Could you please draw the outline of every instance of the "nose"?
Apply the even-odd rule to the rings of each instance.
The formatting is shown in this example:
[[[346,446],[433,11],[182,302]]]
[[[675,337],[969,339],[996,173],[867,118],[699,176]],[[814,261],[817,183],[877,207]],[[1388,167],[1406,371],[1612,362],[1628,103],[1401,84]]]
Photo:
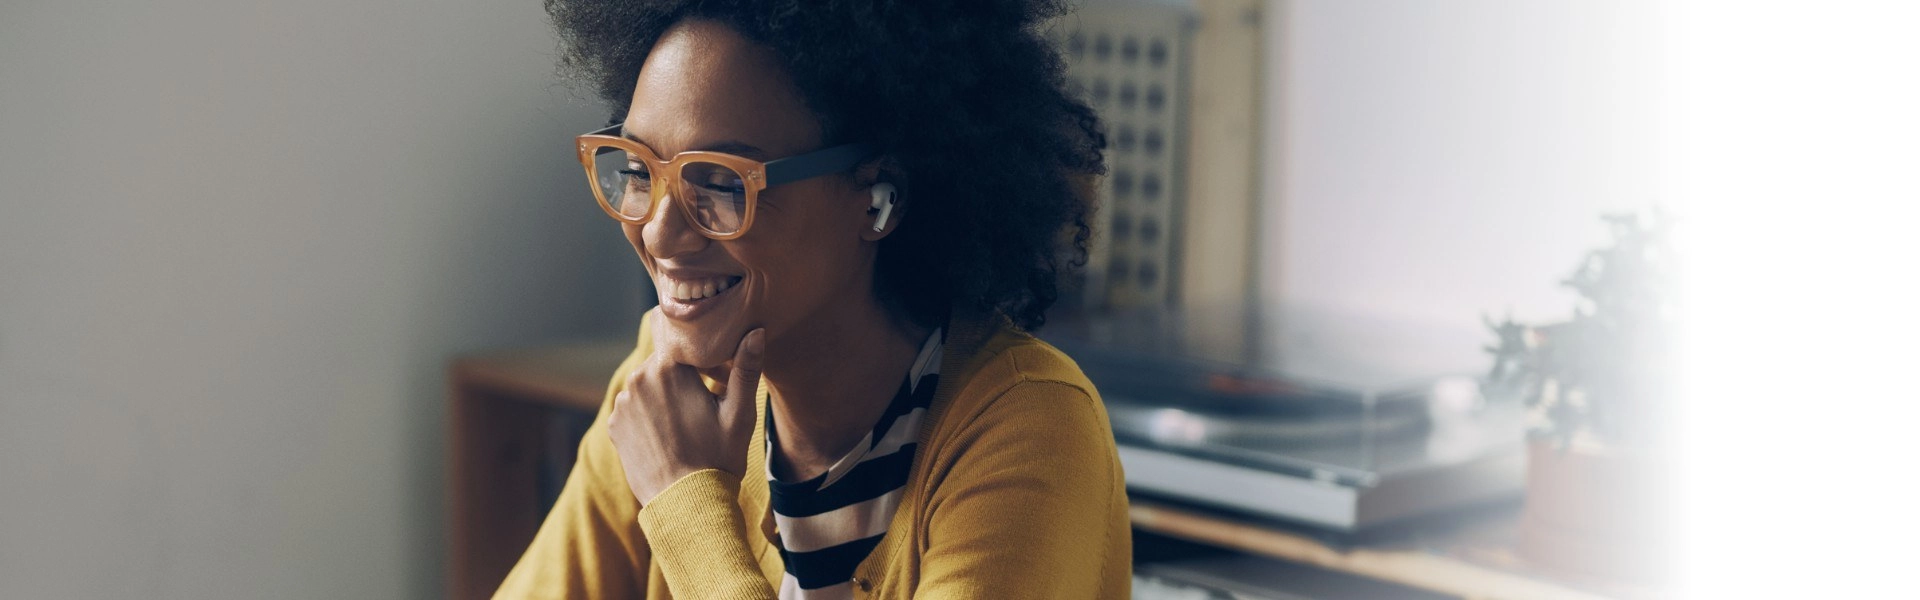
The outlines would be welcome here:
[[[703,235],[687,220],[684,210],[674,206],[682,195],[677,181],[668,190],[652,208],[654,214],[642,227],[642,239],[647,253],[656,259],[668,259],[697,252],[712,241]]]

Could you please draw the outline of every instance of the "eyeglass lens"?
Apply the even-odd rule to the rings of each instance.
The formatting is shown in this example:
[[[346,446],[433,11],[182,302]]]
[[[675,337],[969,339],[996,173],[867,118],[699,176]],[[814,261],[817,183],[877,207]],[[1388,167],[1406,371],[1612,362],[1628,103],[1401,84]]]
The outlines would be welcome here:
[[[744,177],[732,168],[712,162],[694,161],[683,164],[680,171],[677,200],[687,203],[696,225],[712,233],[725,235],[739,231],[745,220],[747,190]],[[644,218],[653,211],[653,201],[657,196],[651,164],[622,150],[595,154],[595,177],[601,196],[616,213],[635,219]]]

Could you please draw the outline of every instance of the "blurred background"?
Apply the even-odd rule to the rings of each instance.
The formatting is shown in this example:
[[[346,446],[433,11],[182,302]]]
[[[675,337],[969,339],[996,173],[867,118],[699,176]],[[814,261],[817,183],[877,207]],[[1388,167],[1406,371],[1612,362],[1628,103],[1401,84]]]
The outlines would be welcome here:
[[[1911,21],[1857,10],[1691,3],[1488,0],[1091,0],[1050,28],[1078,88],[1109,122],[1113,153],[1093,263],[1044,336],[1076,356],[1108,396],[1134,493],[1139,597],[1498,598],[1857,596],[1902,589],[1899,542],[1914,524],[1900,464],[1912,418],[1912,305],[1914,118],[1913,45],[1893,42]],[[555,39],[538,2],[137,2],[111,0],[0,5],[0,598],[417,598],[481,596],[524,544],[651,293],[631,249],[584,188],[570,138],[605,122],[606,110],[554,77]],[[1582,316],[1618,314],[1591,289],[1659,295],[1658,352],[1608,341],[1544,364],[1538,351]],[[1554,412],[1616,401],[1574,396],[1565,369],[1654,370],[1625,442]],[[1675,248],[1629,282],[1576,289],[1592,252],[1633,268],[1647,231]],[[1147,382],[1126,380],[1131,367],[1173,356],[1180,369]]]
[[[0,475],[0,597],[419,598],[440,596],[445,527],[446,368],[452,356],[481,349],[633,330],[644,276],[616,226],[578,193],[584,186],[570,137],[605,122],[606,110],[574,96],[554,79],[554,38],[539,2],[198,2],[7,2],[0,12],[0,202]]]

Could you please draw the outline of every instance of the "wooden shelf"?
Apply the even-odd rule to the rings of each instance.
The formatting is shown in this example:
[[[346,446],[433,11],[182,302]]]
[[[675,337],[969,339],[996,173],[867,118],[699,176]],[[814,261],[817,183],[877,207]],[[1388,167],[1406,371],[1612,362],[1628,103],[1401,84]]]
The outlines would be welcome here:
[[[511,396],[518,400],[589,411],[598,409],[614,371],[633,348],[633,341],[606,340],[499,352],[462,358],[455,361],[452,370],[454,382],[476,391]]]
[[[1551,600],[1596,600],[1608,598],[1661,598],[1657,591],[1612,582],[1571,580],[1533,571],[1512,550],[1518,509],[1502,507],[1449,519],[1447,524],[1409,530],[1350,544],[1333,543],[1303,530],[1253,519],[1134,496],[1131,500],[1130,519],[1140,530],[1471,599]]]

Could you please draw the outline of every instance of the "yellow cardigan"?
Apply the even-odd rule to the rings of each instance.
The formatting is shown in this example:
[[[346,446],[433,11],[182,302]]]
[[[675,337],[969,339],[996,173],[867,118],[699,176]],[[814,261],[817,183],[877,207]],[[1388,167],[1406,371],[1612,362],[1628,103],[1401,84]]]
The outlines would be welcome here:
[[[902,498],[884,539],[856,569],[853,589],[857,598],[1127,598],[1131,593],[1131,541],[1124,481],[1107,415],[1098,394],[1073,361],[1058,350],[1013,327],[1004,317],[969,314],[956,309],[948,333],[938,386]],[[764,464],[765,432],[756,425],[744,479],[713,468],[689,474],[660,493],[643,511],[631,493],[604,425],[617,387],[651,350],[651,336],[643,324],[635,350],[615,374],[598,416],[580,444],[578,459],[554,507],[527,550],[496,593],[495,598],[776,598],[784,564],[776,546]]]

